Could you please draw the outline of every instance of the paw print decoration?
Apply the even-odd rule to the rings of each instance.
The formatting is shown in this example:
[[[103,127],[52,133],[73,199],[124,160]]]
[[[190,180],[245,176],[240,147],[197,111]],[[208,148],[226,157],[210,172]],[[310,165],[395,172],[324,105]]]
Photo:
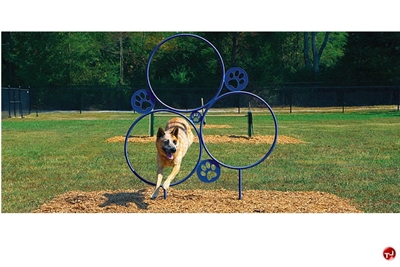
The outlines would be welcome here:
[[[209,183],[215,182],[220,176],[221,173],[219,164],[214,160],[208,159],[208,160],[201,161],[196,170],[199,178],[202,182]]]
[[[200,112],[196,111],[195,111],[190,114],[190,118],[193,123],[200,123],[200,122],[202,118],[202,114]]]
[[[131,105],[134,110],[139,113],[147,113],[151,111],[154,107],[155,105],[151,94],[148,90],[142,89],[140,89],[133,94],[131,98]]]
[[[246,71],[239,67],[232,67],[226,72],[225,77],[225,86],[231,91],[240,91],[246,88],[246,87],[248,83],[248,76],[246,72]]]

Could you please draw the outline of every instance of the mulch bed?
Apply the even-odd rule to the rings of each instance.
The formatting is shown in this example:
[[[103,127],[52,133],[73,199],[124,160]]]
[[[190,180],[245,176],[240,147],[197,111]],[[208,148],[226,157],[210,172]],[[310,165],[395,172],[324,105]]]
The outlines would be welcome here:
[[[273,140],[274,140],[274,136],[264,136],[258,135],[250,137],[243,135],[205,135],[203,138],[206,143],[236,143],[259,144],[272,144]],[[156,137],[142,136],[129,136],[128,142],[138,143],[142,143],[155,142]],[[278,136],[277,144],[301,144],[306,142],[292,137],[282,136]],[[119,142],[125,142],[125,136],[117,136],[106,139],[106,142],[110,143]],[[195,135],[194,142],[198,142],[198,137]]]
[[[238,192],[223,189],[215,190],[181,190],[170,188],[167,199],[163,199],[163,193],[161,189],[157,199],[149,199],[154,188],[148,187],[142,189],[129,191],[124,190],[112,191],[97,191],[91,192],[73,191],[57,196],[52,200],[40,206],[34,213],[362,213],[356,207],[352,206],[349,200],[343,199],[329,193],[312,191],[306,192],[290,192],[255,190],[244,190],[242,200],[238,200]]]
[[[269,135],[265,136],[261,135],[255,135],[250,138],[245,135],[204,135],[203,138],[206,143],[236,143],[259,144],[272,144],[275,136]],[[156,138],[154,135],[153,137],[147,136],[131,136],[128,138],[128,142],[141,143],[155,142]],[[300,144],[305,143],[304,141],[291,137],[279,135],[277,142],[279,144]],[[125,136],[113,136],[105,141],[109,143],[120,142],[125,142]],[[206,128],[233,128],[229,125],[216,125],[208,124],[203,127]],[[198,138],[196,135],[194,138],[194,142],[199,142]]]
[[[96,191],[92,192],[73,191],[57,196],[34,211],[36,213],[362,213],[357,208],[351,205],[350,201],[328,193],[315,191],[299,192],[289,192],[258,190],[244,190],[242,200],[238,200],[238,192],[223,189],[215,190],[181,190],[170,188],[167,199],[163,199],[163,193],[161,189],[157,200],[149,199],[154,188],[146,187],[139,190]],[[273,143],[274,136],[252,136],[254,137],[231,135],[207,135],[203,137],[207,143],[223,143],[227,142],[244,143]],[[295,138],[284,136],[278,136],[278,144],[300,144],[304,142]],[[130,136],[128,142],[155,142],[155,137],[141,136]],[[125,136],[114,136],[105,141],[109,143],[116,142],[125,142]],[[194,141],[199,142],[196,136]]]

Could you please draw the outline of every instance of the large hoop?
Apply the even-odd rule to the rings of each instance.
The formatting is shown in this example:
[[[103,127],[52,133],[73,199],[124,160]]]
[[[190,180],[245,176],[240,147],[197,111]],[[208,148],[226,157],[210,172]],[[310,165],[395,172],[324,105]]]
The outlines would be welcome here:
[[[272,144],[270,148],[264,156],[253,164],[242,166],[233,166],[225,163],[219,160],[214,156],[212,154],[207,147],[206,143],[204,142],[203,135],[203,124],[200,124],[200,135],[201,141],[208,155],[217,162],[221,165],[228,168],[237,170],[242,169],[246,169],[251,168],[259,164],[265,160],[272,152],[276,145],[278,136],[278,125],[276,117],[273,111],[266,101],[260,97],[256,95],[246,91],[235,91],[226,93],[215,99],[205,111],[203,115],[205,117],[210,108],[217,102],[222,99],[229,96],[233,95],[242,94],[254,97],[263,103],[268,109],[273,119],[274,125],[274,139]]]
[[[178,34],[169,37],[164,40],[157,45],[151,53],[147,63],[146,72],[146,77],[148,86],[154,98],[167,108],[179,112],[191,112],[203,109],[219,95],[224,85],[225,77],[225,69],[223,60],[219,52],[213,44],[206,39],[202,37],[192,34]],[[203,105],[202,106],[190,109],[180,109],[172,107],[163,102],[157,95],[154,90],[150,81],[150,70],[151,62],[154,56],[161,46],[170,40],[181,37],[196,38],[204,42],[212,48],[217,56],[221,67],[221,81],[216,93],[213,98]]]
[[[129,129],[126,135],[124,145],[124,152],[126,161],[131,171],[141,180],[146,183],[150,185],[155,186],[156,184],[146,179],[139,174],[132,165],[131,161],[130,161],[128,153],[128,149],[129,137],[133,129],[137,124],[140,121],[145,117],[154,113],[162,112],[166,112],[173,113],[180,116],[188,121],[191,125],[195,131],[199,138],[200,138],[198,129],[197,129],[192,121],[188,118],[182,114],[178,112],[173,110],[163,109],[157,109],[159,110],[154,110],[142,115],[135,120]],[[202,149],[200,141],[199,143],[199,156],[196,164],[192,171],[185,177],[171,184],[170,186],[174,186],[179,184],[187,180],[196,171],[197,167],[198,166],[202,156]]]

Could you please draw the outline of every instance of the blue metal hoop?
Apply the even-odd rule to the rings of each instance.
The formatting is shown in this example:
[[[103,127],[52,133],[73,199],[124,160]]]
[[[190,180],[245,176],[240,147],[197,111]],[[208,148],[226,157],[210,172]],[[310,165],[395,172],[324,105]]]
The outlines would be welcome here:
[[[171,110],[179,112],[191,112],[199,110],[204,108],[211,102],[216,98],[217,98],[221,91],[224,85],[225,75],[225,68],[224,63],[222,57],[216,47],[210,42],[206,39],[200,36],[192,34],[176,34],[165,39],[156,46],[150,55],[147,63],[146,72],[146,78],[148,86],[152,93],[155,98],[164,106]],[[169,106],[162,101],[155,93],[152,87],[150,80],[150,70],[151,62],[155,54],[162,45],[167,42],[173,39],[179,37],[189,37],[196,38],[203,41],[209,45],[214,51],[218,57],[219,61],[221,65],[221,82],[216,94],[215,93],[214,97],[202,106],[196,108],[190,109],[177,109]]]
[[[214,104],[218,101],[222,99],[231,95],[243,94],[251,96],[256,98],[262,102],[268,109],[273,119],[274,123],[275,131],[274,136],[274,140],[270,148],[266,154],[260,159],[256,162],[252,164],[244,166],[232,166],[224,163],[215,158],[209,150],[206,145],[203,138],[203,124],[200,124],[200,132],[199,139],[206,151],[209,156],[221,165],[228,168],[233,169],[239,170],[251,168],[259,164],[265,160],[272,152],[276,145],[278,136],[278,125],[276,117],[273,111],[266,101],[260,97],[256,95],[246,91],[237,91],[231,92],[226,93],[215,99],[205,111],[202,117],[206,117],[207,113],[212,106]]]
[[[192,126],[200,140],[200,137],[199,132],[194,123],[188,118],[182,114],[176,111],[167,109],[160,109],[156,110],[153,110],[148,113],[142,115],[135,120],[129,129],[126,135],[124,145],[124,152],[126,161],[131,171],[142,181],[150,185],[155,186],[156,184],[143,178],[133,167],[129,158],[128,153],[128,149],[129,137],[133,129],[139,121],[143,119],[144,117],[153,113],[162,112],[167,112],[176,114],[182,117],[188,121]],[[200,162],[202,155],[202,145],[200,141],[199,143],[199,155],[198,160],[195,166],[191,172],[185,177],[171,184],[170,186],[174,186],[179,184],[185,181],[192,176],[192,175],[196,170]]]

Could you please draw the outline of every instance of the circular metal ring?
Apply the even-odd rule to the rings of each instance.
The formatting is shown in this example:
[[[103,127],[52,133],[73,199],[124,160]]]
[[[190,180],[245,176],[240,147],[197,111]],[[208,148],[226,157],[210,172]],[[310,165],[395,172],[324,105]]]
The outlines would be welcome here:
[[[251,168],[259,164],[265,160],[272,152],[276,145],[278,136],[278,125],[276,117],[272,109],[265,100],[258,96],[249,92],[245,91],[237,91],[233,92],[229,92],[222,95],[215,99],[205,111],[202,117],[206,117],[207,113],[212,106],[214,104],[218,101],[224,98],[232,95],[243,94],[251,96],[256,98],[262,102],[268,109],[273,119],[275,129],[273,142],[270,148],[266,154],[260,159],[256,162],[252,164],[243,166],[234,166],[226,164],[220,161],[212,155],[203,139],[203,124],[200,124],[200,132],[199,139],[206,151],[209,156],[221,165],[228,168],[237,170],[242,169],[246,169]]]
[[[177,34],[167,38],[161,42],[155,47],[150,56],[147,63],[146,72],[146,78],[148,86],[152,93],[155,98],[163,105],[169,109],[179,112],[190,112],[199,110],[204,108],[217,97],[220,93],[224,85],[225,75],[225,70],[224,63],[222,57],[219,52],[213,44],[206,39],[197,35],[191,34]],[[151,62],[155,54],[162,45],[167,42],[173,39],[179,37],[189,37],[196,38],[203,41],[211,47],[214,51],[218,57],[219,61],[221,65],[221,82],[217,91],[213,98],[206,103],[202,106],[191,109],[180,109],[174,108],[170,106],[165,103],[158,97],[154,91],[150,81],[150,70]]]
[[[128,153],[128,149],[129,137],[133,129],[139,121],[143,119],[144,117],[153,113],[162,112],[166,112],[173,113],[180,116],[188,121],[192,126],[199,138],[200,138],[199,132],[194,123],[188,118],[182,114],[176,111],[167,109],[159,109],[157,110],[153,110],[146,114],[144,114],[137,118],[133,123],[129,129],[126,135],[124,145],[124,152],[126,161],[131,171],[142,181],[150,185],[155,186],[156,184],[150,181],[149,181],[140,175],[133,167],[129,158]],[[196,170],[200,162],[202,155],[202,145],[199,141],[199,156],[196,164],[192,171],[185,177],[171,184],[170,186],[174,186],[179,184],[185,181],[193,175],[193,174]]]

